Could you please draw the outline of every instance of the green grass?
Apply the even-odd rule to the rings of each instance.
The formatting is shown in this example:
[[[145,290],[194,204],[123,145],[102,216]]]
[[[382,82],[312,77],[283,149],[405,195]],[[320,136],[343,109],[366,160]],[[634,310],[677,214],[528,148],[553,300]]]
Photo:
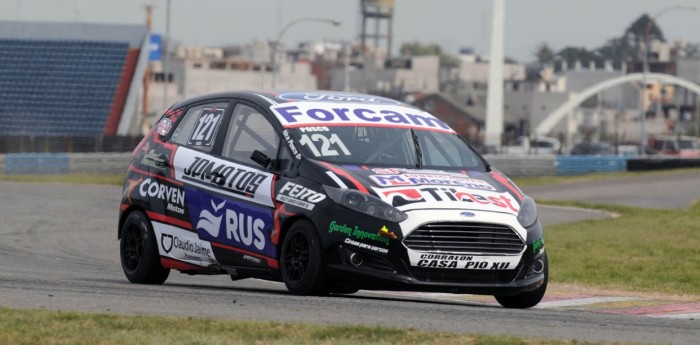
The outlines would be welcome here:
[[[477,345],[521,345],[614,344],[556,340],[538,340],[499,336],[453,334],[444,332],[422,332],[412,328],[400,329],[375,326],[334,326],[253,321],[239,321],[177,317],[119,316],[114,315],[0,308],[0,344],[156,344],[170,345],[183,344],[326,344],[330,345],[357,344],[435,344],[445,345],[454,344]]]
[[[654,175],[669,175],[692,172],[697,172],[700,176],[700,169],[694,168],[690,168],[686,169],[663,170],[647,171],[618,172],[600,173],[593,173],[584,175],[568,176],[554,176],[532,177],[515,177],[511,179],[520,187],[529,186],[549,185],[552,184],[581,182],[605,180],[615,179],[619,179],[637,176]]]
[[[59,183],[82,184],[116,185],[122,186],[125,174],[67,174],[45,175],[21,175],[0,175],[0,181],[29,182],[42,182]]]
[[[550,276],[552,281],[637,291],[659,292],[700,295],[700,202],[687,210],[661,210],[619,206],[585,204],[570,202],[541,202],[545,204],[559,204],[606,210],[619,214],[618,218],[599,220],[591,220],[574,223],[548,226],[545,230],[545,243],[550,259]]]

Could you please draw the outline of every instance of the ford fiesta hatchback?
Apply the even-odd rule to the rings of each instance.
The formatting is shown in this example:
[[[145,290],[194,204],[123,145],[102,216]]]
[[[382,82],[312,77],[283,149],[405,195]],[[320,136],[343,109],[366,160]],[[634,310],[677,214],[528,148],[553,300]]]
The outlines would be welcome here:
[[[360,289],[403,290],[494,295],[501,305],[511,308],[529,308],[540,302],[547,287],[548,263],[535,203],[456,135],[448,125],[432,115],[407,104],[375,96],[321,91],[301,92],[258,92],[217,93],[184,101],[169,109],[135,150],[125,180],[118,227],[121,261],[125,276],[133,283],[162,284],[172,269],[189,274],[229,274],[234,280],[252,277],[284,282],[289,291],[295,294],[353,293]]]

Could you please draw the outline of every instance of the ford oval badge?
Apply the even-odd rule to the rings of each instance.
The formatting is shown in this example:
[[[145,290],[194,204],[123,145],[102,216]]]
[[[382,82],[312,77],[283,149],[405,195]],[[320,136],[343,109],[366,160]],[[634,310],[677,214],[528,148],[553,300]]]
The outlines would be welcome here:
[[[471,212],[465,211],[466,212],[461,212],[460,215],[466,217],[474,217],[475,215],[475,214]]]

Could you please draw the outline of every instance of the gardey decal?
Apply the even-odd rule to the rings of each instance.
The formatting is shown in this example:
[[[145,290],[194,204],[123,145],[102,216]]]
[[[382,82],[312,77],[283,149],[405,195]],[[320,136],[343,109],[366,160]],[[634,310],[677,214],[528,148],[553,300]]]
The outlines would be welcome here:
[[[274,247],[270,242],[269,236],[273,226],[272,213],[270,209],[225,199],[217,197],[191,189],[187,189],[187,201],[190,208],[190,212],[195,229],[202,239],[216,242],[268,256],[272,256],[274,252]],[[195,206],[194,200],[201,201]]]
[[[365,239],[376,242],[381,243],[385,245],[389,245],[389,236],[384,236],[380,234],[381,231],[374,233],[366,231],[361,229],[357,226],[351,227],[346,224],[340,224],[333,220],[329,225],[329,233],[339,232],[359,240],[365,240]]]
[[[184,214],[185,196],[185,191],[177,187],[173,187],[166,184],[150,178],[148,178],[142,181],[138,189],[141,197],[145,197],[156,198],[167,202],[166,209],[179,214]]]
[[[313,102],[296,102],[274,105],[271,109],[283,126],[288,128],[314,126],[384,126],[398,128],[419,128],[454,133],[450,127],[432,115],[417,109],[394,105],[356,104],[346,104],[338,105]]]
[[[281,99],[295,101],[303,101],[348,102],[376,104],[385,104],[397,105],[401,104],[397,101],[385,98],[374,96],[346,94],[322,93],[285,93],[278,96],[277,97]]]
[[[195,233],[168,224],[152,221],[156,237],[159,241],[159,254],[163,256],[203,266],[207,266],[212,263],[216,262],[210,243],[200,240]]]
[[[281,188],[276,197],[278,201],[309,210],[313,210],[316,204],[326,199],[326,195],[315,191],[298,184],[290,182],[286,182]]]
[[[437,185],[460,186],[472,189],[492,191],[497,191],[494,187],[486,181],[470,178],[466,176],[436,174],[430,173],[409,173],[405,174],[381,175],[370,175],[369,177],[379,186],[405,186],[428,185]]]
[[[514,269],[520,260],[521,255],[513,256],[488,256],[466,255],[444,254],[433,254],[421,253],[410,250],[408,252],[410,261],[412,266],[434,268],[457,269],[492,270],[503,270]]]
[[[174,165],[179,168],[176,171],[176,180],[188,182],[199,187],[239,199],[250,201],[272,207],[271,187],[273,175],[262,171],[209,156],[190,149],[181,147],[177,150],[174,160]],[[181,169],[178,167],[186,167]]]
[[[517,214],[519,210],[518,203],[507,193],[498,193],[486,191],[473,192],[474,190],[463,187],[429,187],[411,187],[373,188],[380,198],[393,206],[398,207],[410,204],[428,202],[452,202],[469,203],[469,207],[493,211],[505,212]]]

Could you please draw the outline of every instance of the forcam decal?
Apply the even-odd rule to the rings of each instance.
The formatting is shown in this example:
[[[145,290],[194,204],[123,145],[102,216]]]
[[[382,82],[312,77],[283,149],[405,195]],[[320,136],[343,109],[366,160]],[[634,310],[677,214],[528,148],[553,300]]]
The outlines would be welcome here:
[[[273,205],[271,195],[272,174],[245,166],[223,160],[186,148],[181,147],[176,152],[174,162],[176,169],[176,179],[215,192],[239,199],[250,201],[272,207]]]
[[[326,104],[315,102],[296,102],[271,106],[271,109],[281,123],[285,127],[332,126],[380,126],[402,128],[420,128],[445,132],[455,133],[450,127],[430,114],[414,108],[392,105],[358,104]]]
[[[193,190],[187,189],[187,196],[193,223],[195,229],[202,239],[208,240],[270,256],[274,253],[269,240],[269,234],[273,226],[271,210],[231,200],[223,199]],[[199,205],[195,206],[194,200],[201,201]]]

